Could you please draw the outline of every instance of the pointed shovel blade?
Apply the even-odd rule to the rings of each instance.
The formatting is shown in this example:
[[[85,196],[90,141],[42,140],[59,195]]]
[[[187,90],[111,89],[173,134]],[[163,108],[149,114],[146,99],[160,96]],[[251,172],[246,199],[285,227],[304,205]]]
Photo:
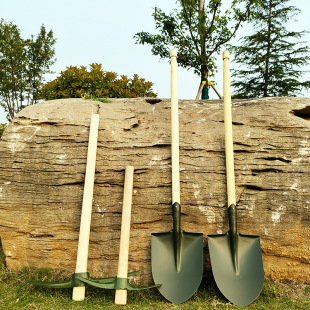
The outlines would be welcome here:
[[[158,288],[160,292],[166,299],[175,304],[180,304],[186,301],[195,293],[199,286],[202,278],[203,268],[203,235],[200,233],[190,233],[182,231],[179,270],[177,270],[174,248],[173,230],[167,233],[153,233],[151,237],[151,253],[152,271],[154,282],[157,284],[162,284]]]
[[[217,286],[226,298],[233,303],[239,306],[246,306],[253,302],[258,296],[262,290],[264,279],[264,273],[261,249],[259,236],[237,234],[238,253],[237,262],[237,271],[235,264],[231,247],[229,232],[225,234],[219,235],[208,235],[208,245],[210,254],[212,270]]]

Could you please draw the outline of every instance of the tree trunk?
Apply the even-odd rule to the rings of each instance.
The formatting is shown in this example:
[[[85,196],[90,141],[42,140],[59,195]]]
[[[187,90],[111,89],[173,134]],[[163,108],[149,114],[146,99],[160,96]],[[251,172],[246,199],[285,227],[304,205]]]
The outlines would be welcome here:
[[[206,57],[206,47],[205,28],[205,23],[203,20],[202,24],[204,25],[200,25],[201,30],[200,37],[201,47],[200,54],[202,58],[201,73],[201,82],[206,81],[206,83],[202,91],[201,99],[209,99],[208,86],[208,71],[206,63],[206,60],[202,59]],[[200,21],[202,21],[202,17],[204,13],[204,7],[205,1],[203,0],[199,0],[199,13]]]
[[[151,232],[168,232],[172,227],[171,201],[170,100],[164,100],[155,104],[149,104],[143,99],[109,99],[109,104],[81,99],[66,99],[45,102],[27,107],[18,114],[5,131],[0,142],[0,234],[8,269],[17,270],[25,266],[31,266],[65,270],[72,274],[75,269],[90,120],[91,113],[99,113],[100,119],[88,268],[91,276],[115,276],[117,271],[125,165],[135,166],[129,257],[129,271],[142,269],[143,273],[136,275],[135,280],[143,284],[151,282],[150,248]],[[246,234],[260,236],[266,278],[310,282],[310,189],[310,150],[309,146],[310,132],[310,98],[262,98],[247,100],[233,100],[233,122],[236,192],[238,215],[238,232]],[[182,227],[187,232],[199,232],[204,234],[205,259],[204,274],[211,273],[206,239],[208,234],[221,234],[228,230],[226,192],[223,108],[220,100],[211,100],[207,103],[179,100]]]
[[[268,18],[267,23],[268,21],[267,31],[268,35],[267,44],[266,58],[265,63],[265,70],[264,83],[263,96],[268,98],[269,94],[268,90],[269,86],[269,72],[270,52],[272,43],[271,40],[272,31],[271,30],[271,22],[272,16],[271,18],[272,10],[272,0],[269,0],[268,11]]]

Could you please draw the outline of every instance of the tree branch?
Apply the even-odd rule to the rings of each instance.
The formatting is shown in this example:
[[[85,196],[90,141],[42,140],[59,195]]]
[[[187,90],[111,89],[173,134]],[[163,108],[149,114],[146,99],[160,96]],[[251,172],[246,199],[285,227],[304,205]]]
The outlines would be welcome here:
[[[215,17],[219,6],[219,3],[217,3],[217,4],[214,11],[213,10],[213,14],[210,27],[208,29],[205,34],[205,39],[211,32],[215,21]]]
[[[232,37],[234,37],[241,24],[244,20],[243,17],[241,17],[236,25],[233,33],[228,37],[224,40],[219,41],[215,46],[214,49],[209,52],[209,54],[208,58],[222,45],[226,43],[232,39]],[[246,13],[249,11],[249,7],[248,6]]]
[[[186,6],[184,2],[184,0],[181,0],[181,3],[183,8],[185,20],[187,25],[189,29],[190,35],[194,43],[198,57],[200,55],[199,46],[197,43],[197,41],[194,36],[192,28],[191,13],[189,18],[187,11],[186,10]]]

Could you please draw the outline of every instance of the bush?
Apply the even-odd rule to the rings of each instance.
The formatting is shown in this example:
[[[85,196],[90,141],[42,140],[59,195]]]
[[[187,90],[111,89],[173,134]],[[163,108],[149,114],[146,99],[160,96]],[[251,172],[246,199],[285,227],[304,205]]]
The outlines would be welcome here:
[[[0,139],[2,135],[7,126],[7,124],[5,123],[1,124],[0,125]]]
[[[122,75],[118,79],[117,73],[104,71],[101,64],[94,63],[90,65],[90,69],[88,72],[87,67],[83,66],[78,67],[74,66],[67,67],[66,71],[62,71],[56,79],[43,85],[42,99],[50,100],[64,98],[79,98],[83,97],[88,98],[94,97],[103,98],[122,98],[151,97],[156,97],[157,95],[152,90],[153,83],[149,82],[135,74],[131,79],[124,75]]]

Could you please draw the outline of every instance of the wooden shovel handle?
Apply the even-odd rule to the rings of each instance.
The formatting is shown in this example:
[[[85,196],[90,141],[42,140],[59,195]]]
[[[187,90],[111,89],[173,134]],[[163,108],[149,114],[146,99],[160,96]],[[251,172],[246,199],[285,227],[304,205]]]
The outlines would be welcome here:
[[[175,49],[170,50],[171,64],[171,145],[172,167],[172,206],[176,202],[180,203],[180,184],[179,169],[180,171],[179,164],[179,130],[178,107],[178,92],[177,69],[177,53]]]
[[[119,255],[118,271],[117,276],[119,278],[127,278],[128,270],[128,262],[129,246],[130,232],[131,212],[132,200],[133,182],[134,166],[127,166],[125,170],[124,194],[123,199],[122,219]],[[115,297],[115,304],[120,305],[125,305],[127,302],[127,290],[122,290],[118,289],[120,290],[116,290]]]
[[[224,68],[223,77],[224,107],[224,115],[225,137],[225,143],[226,165],[227,188],[227,192],[228,208],[232,204],[236,204],[235,193],[235,185],[234,166],[233,143],[232,122],[231,101],[230,82],[229,59],[229,52],[224,50],[223,54]]]
[[[95,173],[96,156],[97,148],[98,133],[99,121],[99,114],[92,114],[91,119],[88,148],[85,177],[83,197],[80,227],[78,247],[77,255],[76,268],[76,273],[85,272],[87,271],[88,250],[89,246],[89,240],[91,220],[93,193]],[[85,296],[85,285],[80,287],[74,287],[73,290],[72,299],[76,301],[84,300]]]

